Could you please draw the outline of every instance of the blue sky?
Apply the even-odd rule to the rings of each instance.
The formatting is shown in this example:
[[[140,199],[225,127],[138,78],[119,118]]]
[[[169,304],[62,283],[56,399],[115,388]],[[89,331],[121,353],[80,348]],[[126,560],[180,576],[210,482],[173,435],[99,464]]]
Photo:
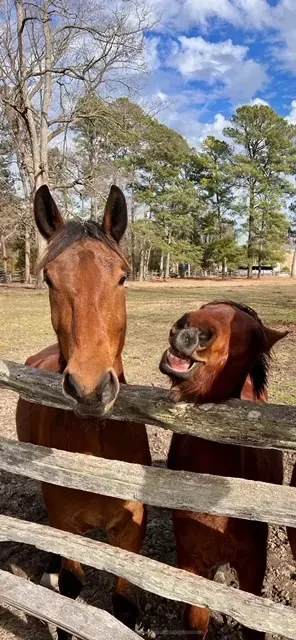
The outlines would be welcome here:
[[[267,103],[290,121],[296,124],[296,0],[149,0],[157,20],[153,30],[147,36],[147,55],[150,75],[145,88],[145,99],[162,105],[158,118],[184,135],[192,144],[199,146],[202,139],[208,135],[220,137],[231,115],[240,104]]]

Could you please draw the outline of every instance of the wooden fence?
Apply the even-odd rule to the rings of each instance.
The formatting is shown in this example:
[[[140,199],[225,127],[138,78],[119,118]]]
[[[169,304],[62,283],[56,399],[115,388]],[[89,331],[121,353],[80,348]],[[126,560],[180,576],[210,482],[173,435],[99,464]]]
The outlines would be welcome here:
[[[0,438],[0,469],[63,486],[126,499],[141,500],[151,505],[220,514],[296,527],[296,489],[286,486],[277,486],[265,483],[149,467],[44,448]],[[91,540],[44,526],[2,515],[0,519],[0,541],[22,542],[110,572],[125,578],[142,588],[169,599],[206,607],[230,616],[246,626],[296,640],[296,609],[213,582],[159,562]],[[296,407],[268,405],[233,400],[223,405],[205,405],[198,407],[184,403],[174,404],[165,390],[138,386],[122,386],[112,417],[144,423],[221,442],[296,451]],[[116,638],[126,640],[138,637],[108,613],[66,598],[4,571],[0,571],[0,601],[44,620],[49,621],[86,640]],[[13,390],[30,401],[71,410],[78,408],[64,397],[61,391],[61,375],[36,370],[13,363],[0,361],[0,387]],[[88,408],[88,414],[96,416],[96,405]]]

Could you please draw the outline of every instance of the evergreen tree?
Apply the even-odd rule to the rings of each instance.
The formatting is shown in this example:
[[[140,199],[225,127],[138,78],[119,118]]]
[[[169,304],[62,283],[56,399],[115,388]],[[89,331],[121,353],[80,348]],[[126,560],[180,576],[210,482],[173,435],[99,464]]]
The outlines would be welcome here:
[[[247,250],[248,276],[252,277],[252,264],[263,257],[261,247],[265,246],[264,259],[271,262],[273,252],[268,253],[267,248],[272,246],[271,236],[276,207],[280,208],[280,195],[290,190],[290,184],[287,179],[288,175],[292,173],[295,162],[295,147],[294,142],[296,129],[269,107],[264,105],[241,106],[231,119],[231,126],[225,129],[224,133],[236,143],[237,151],[234,157],[233,172],[237,186],[243,188],[246,194],[246,205],[242,210],[246,217],[245,228],[247,235]],[[283,250],[283,234],[277,239]],[[260,231],[260,241],[258,244],[258,227]],[[277,206],[273,205],[277,198]]]
[[[221,265],[222,277],[226,275],[227,266],[228,262],[233,266],[238,258],[240,251],[237,243],[236,212],[234,205],[235,201],[234,189],[235,179],[232,170],[232,151],[230,145],[209,135],[204,142],[200,153],[193,156],[191,164],[191,178],[199,189],[199,196],[204,205],[203,216],[199,213],[196,223],[196,232],[203,247],[203,266],[205,270],[216,264]]]

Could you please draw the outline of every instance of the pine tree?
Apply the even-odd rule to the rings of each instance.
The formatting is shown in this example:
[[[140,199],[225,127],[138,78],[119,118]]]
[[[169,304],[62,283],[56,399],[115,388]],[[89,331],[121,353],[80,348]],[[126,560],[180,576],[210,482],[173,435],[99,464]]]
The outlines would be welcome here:
[[[291,189],[286,176],[292,173],[296,155],[294,143],[296,129],[269,107],[264,105],[241,106],[231,119],[231,126],[225,129],[224,133],[235,142],[237,151],[234,157],[233,174],[237,181],[237,185],[244,190],[246,205],[241,211],[246,217],[245,229],[247,236],[247,248],[248,276],[252,277],[252,266],[255,260],[262,259],[262,246],[272,246],[269,240],[273,225],[268,223],[268,211],[272,213],[273,221],[275,208],[280,208],[280,195]],[[270,262],[272,255],[265,251],[265,259]],[[261,224],[261,239],[258,245],[258,228]],[[278,240],[283,246],[283,235]],[[274,198],[277,198],[277,207],[274,207]],[[262,218],[263,206],[265,214]]]
[[[199,189],[199,196],[204,205],[203,215],[199,212],[197,219],[197,235],[199,232],[204,251],[203,266],[205,271],[214,264],[221,265],[222,277],[226,275],[227,263],[234,264],[239,254],[239,250],[237,242],[236,216],[234,192],[235,180],[232,171],[232,151],[230,145],[209,135],[204,142],[201,151],[192,158],[190,177]]]

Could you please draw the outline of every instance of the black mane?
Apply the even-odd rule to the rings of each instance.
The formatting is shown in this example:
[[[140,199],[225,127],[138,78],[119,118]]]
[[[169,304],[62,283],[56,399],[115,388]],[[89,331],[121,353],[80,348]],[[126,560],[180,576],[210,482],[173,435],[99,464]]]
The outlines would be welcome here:
[[[210,306],[222,304],[230,306],[251,316],[258,324],[260,328],[257,335],[257,342],[258,352],[251,369],[249,373],[256,396],[259,398],[260,396],[268,386],[268,378],[271,355],[263,323],[254,309],[244,304],[228,300],[220,300],[222,301],[215,300],[200,307],[203,308]]]
[[[121,252],[119,246],[111,236],[107,235],[101,224],[91,219],[84,222],[83,221],[73,220],[66,222],[53,236],[49,244],[45,255],[42,259],[39,268],[42,269],[50,262],[60,255],[63,251],[71,246],[75,243],[87,238],[94,239],[102,243],[117,254],[124,262],[128,266],[127,260],[126,259]]]

